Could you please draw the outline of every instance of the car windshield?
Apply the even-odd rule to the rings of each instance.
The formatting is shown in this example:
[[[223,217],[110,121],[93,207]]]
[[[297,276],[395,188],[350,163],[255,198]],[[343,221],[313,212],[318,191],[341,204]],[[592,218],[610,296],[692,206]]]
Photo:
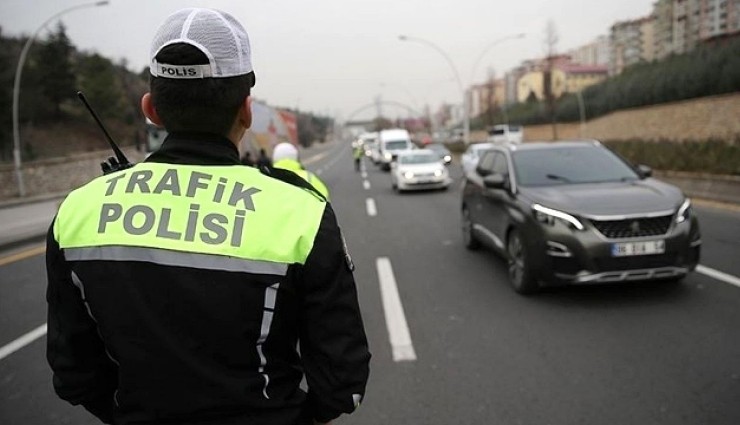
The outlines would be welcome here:
[[[401,164],[422,164],[435,163],[439,162],[439,158],[435,154],[431,153],[418,153],[416,154],[412,154],[399,156],[398,161]]]
[[[515,151],[512,155],[518,185],[527,186],[546,186],[562,184],[587,183],[593,183],[636,180],[640,177],[624,162],[610,151],[604,148],[596,146],[581,146],[555,147],[551,148]]]
[[[397,141],[389,141],[385,143],[385,146],[386,150],[400,150],[407,149],[408,147],[408,141],[404,140],[401,140]]]

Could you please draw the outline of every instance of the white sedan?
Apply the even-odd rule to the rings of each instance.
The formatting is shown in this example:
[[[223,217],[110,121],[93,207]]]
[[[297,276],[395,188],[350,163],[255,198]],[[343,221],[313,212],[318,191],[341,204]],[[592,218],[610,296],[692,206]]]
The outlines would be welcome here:
[[[474,144],[471,144],[463,154],[461,157],[461,163],[463,170],[464,176],[471,172],[474,171],[477,165],[480,154],[483,150],[489,149],[494,146],[492,143],[478,143]]]
[[[416,150],[403,151],[399,153],[397,159],[391,166],[391,176],[393,189],[400,192],[406,190],[431,189],[447,189],[452,182],[447,169],[443,162],[435,152],[427,149],[420,149]]]

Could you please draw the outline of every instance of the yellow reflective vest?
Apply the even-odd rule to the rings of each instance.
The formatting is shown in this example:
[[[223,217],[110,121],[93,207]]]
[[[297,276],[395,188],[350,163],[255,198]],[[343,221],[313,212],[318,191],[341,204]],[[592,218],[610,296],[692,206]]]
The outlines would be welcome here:
[[[304,169],[300,162],[290,159],[282,159],[273,164],[273,168],[279,168],[291,171],[298,175],[310,184],[329,201],[329,191],[326,185],[313,173]]]

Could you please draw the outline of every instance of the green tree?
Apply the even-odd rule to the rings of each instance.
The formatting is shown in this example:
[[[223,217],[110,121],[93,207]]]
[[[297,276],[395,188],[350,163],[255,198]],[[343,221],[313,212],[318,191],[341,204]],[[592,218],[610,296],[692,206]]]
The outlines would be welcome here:
[[[124,92],[123,92],[115,66],[107,59],[97,54],[80,57],[78,65],[78,87],[85,95],[98,114],[102,117],[115,118],[117,119],[126,117],[125,111],[131,110],[126,105]]]
[[[75,77],[72,62],[72,57],[75,50],[66,34],[64,25],[60,22],[48,41],[42,44],[38,50],[37,67],[43,94],[51,104],[54,118],[61,118],[61,104],[75,96]]]

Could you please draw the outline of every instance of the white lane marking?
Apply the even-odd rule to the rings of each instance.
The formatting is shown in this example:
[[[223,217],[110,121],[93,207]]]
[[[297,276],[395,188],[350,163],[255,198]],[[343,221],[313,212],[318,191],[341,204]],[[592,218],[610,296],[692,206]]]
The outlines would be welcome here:
[[[366,200],[366,204],[367,214],[372,217],[373,217],[377,215],[377,210],[375,202],[372,198],[367,198]]]
[[[729,274],[710,268],[701,265],[697,265],[696,270],[698,272],[713,278],[735,286],[740,287],[740,278],[738,278]]]
[[[361,174],[361,177],[364,179],[366,179],[368,175],[366,174],[368,173],[363,170]]]
[[[31,343],[42,336],[46,335],[47,331],[47,325],[46,323],[20,337],[8,344],[0,348],[0,360],[8,356],[18,350]]]
[[[409,330],[390,261],[387,257],[381,257],[376,259],[376,265],[380,284],[381,296],[383,304],[387,328],[392,349],[393,360],[397,362],[402,361],[412,361],[416,360],[416,356],[411,339]]]
[[[302,161],[303,165],[311,164],[321,160],[331,153],[334,149],[333,149],[317,154]],[[315,173],[319,176],[323,174],[323,172],[329,169],[341,158],[339,154],[335,154],[331,160],[322,167],[318,169]],[[342,147],[339,151],[343,151],[346,147]]]
[[[330,153],[327,151],[328,152],[323,152],[312,156],[302,161],[304,165],[306,164],[310,164],[318,161],[322,159],[327,156]]]
[[[368,180],[364,180],[363,182],[363,186],[365,190],[369,190],[371,187],[370,182]]]

